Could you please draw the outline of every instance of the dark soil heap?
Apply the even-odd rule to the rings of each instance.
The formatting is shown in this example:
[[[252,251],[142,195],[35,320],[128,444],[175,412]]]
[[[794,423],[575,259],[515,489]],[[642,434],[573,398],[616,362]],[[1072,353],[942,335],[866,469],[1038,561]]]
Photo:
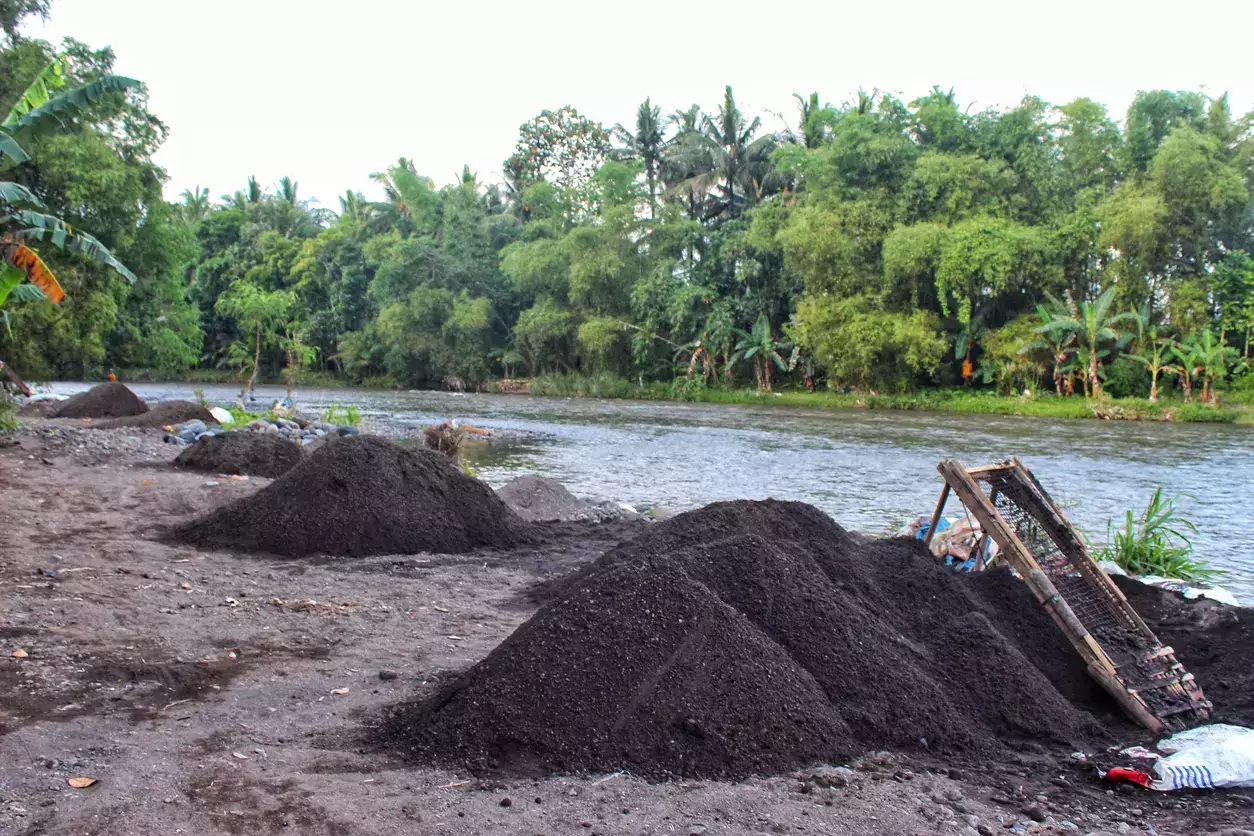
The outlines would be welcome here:
[[[305,460],[304,448],[292,441],[275,435],[245,431],[236,431],[205,437],[184,449],[173,462],[175,467],[213,473],[262,476],[268,478],[278,478]]]
[[[496,491],[497,495],[521,517],[529,521],[548,521],[572,519],[591,508],[590,504],[576,497],[560,483],[555,480],[529,475],[517,478]]]
[[[156,428],[179,424],[194,420],[200,420],[211,426],[218,423],[208,409],[195,402],[180,400],[159,403],[142,414],[93,423],[89,426],[101,429],[108,429],[122,427]]]
[[[140,415],[149,411],[148,405],[126,386],[120,383],[112,382],[97,385],[86,392],[79,393],[60,403],[48,413],[48,418],[116,418]]]
[[[526,525],[484,484],[460,471],[445,456],[425,450],[404,449],[378,436],[349,436],[325,446],[253,496],[238,500],[172,532],[176,539],[199,545],[233,547],[292,556],[312,555],[359,556],[378,554],[461,553],[482,546],[510,546],[526,538]]]
[[[1110,706],[1044,612],[1012,578],[986,581],[988,590],[937,565],[917,540],[865,541],[852,537],[819,510],[797,502],[717,502],[658,525],[572,576],[560,593],[488,656],[432,700],[398,708],[380,730],[386,743],[419,760],[525,774],[625,770],[640,776],[735,778],[845,759],[869,750],[892,749],[979,756],[1024,742],[1070,744],[1102,735],[1099,725],[1068,698]]]

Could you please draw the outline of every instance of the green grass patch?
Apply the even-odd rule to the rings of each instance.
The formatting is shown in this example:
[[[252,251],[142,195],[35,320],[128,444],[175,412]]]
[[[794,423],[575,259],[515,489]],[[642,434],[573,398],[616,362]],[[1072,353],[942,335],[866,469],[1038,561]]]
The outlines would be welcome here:
[[[1154,404],[1147,399],[1086,399],[1080,396],[1062,397],[1047,392],[1030,398],[1002,396],[988,390],[944,389],[892,394],[868,394],[798,390],[763,392],[749,388],[739,389],[705,385],[701,380],[681,378],[671,382],[638,383],[610,374],[563,374],[540,376],[531,382],[530,393],[537,396],[615,398],[641,400],[668,400],[728,404],[762,404],[816,408],[856,408],[977,414],[1013,415],[1044,418],[1167,421],[1186,423],[1254,423],[1254,416],[1246,409],[1166,400]]]
[[[337,403],[331,405],[321,413],[321,421],[338,426],[358,426],[361,421],[361,413],[355,405],[343,406]]]

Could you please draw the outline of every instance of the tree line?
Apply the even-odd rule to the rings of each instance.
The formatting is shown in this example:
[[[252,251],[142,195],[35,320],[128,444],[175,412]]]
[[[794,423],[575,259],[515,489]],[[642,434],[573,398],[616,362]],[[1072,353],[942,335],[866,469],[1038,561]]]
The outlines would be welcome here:
[[[290,177],[268,186],[250,178],[238,192],[214,197],[199,187],[168,203],[161,194],[165,174],[151,159],[168,132],[138,88],[117,91],[48,131],[21,136],[28,160],[2,162],[0,171],[73,228],[89,232],[138,278],[133,285],[84,255],[44,248],[67,299],[5,303],[0,356],[31,379],[95,377],[112,367],[177,378],[198,370],[230,370],[238,379],[295,377],[314,369],[350,382],[471,388],[500,378],[574,372],[673,382],[677,392],[700,386],[802,386],[881,391],[964,385],[1074,393],[1154,396],[1167,386],[1203,400],[1248,368],[1254,309],[1254,116],[1233,117],[1226,98],[1185,91],[1143,90],[1119,120],[1085,97],[1057,106],[1030,95],[1013,108],[972,112],[940,86],[912,101],[870,90],[836,106],[817,93],[797,95],[792,127],[774,132],[740,108],[730,86],[714,106],[669,109],[645,98],[632,124],[605,126],[567,105],[525,122],[497,180],[464,168],[458,181],[440,186],[405,157],[375,175],[384,200],[348,190],[331,209],[309,202]],[[70,40],[60,49],[18,36],[1,13],[0,103],[9,104],[56,58],[77,84],[108,75],[115,56]]]

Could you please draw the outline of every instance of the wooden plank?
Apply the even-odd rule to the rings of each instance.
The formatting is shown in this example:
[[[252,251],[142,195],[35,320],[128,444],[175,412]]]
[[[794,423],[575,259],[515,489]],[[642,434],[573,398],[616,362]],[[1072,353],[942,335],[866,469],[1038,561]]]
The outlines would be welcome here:
[[[928,530],[925,536],[925,543],[929,548],[951,490],[949,483],[945,482],[941,492],[940,497],[930,521]]]

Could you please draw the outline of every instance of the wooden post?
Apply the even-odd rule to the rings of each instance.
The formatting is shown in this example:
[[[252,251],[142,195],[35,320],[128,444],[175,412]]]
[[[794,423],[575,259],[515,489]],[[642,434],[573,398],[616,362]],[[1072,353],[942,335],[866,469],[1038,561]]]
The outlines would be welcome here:
[[[950,494],[951,488],[947,481],[943,487],[937,505],[929,523],[929,527],[924,539],[925,544],[930,546],[945,505]]]

